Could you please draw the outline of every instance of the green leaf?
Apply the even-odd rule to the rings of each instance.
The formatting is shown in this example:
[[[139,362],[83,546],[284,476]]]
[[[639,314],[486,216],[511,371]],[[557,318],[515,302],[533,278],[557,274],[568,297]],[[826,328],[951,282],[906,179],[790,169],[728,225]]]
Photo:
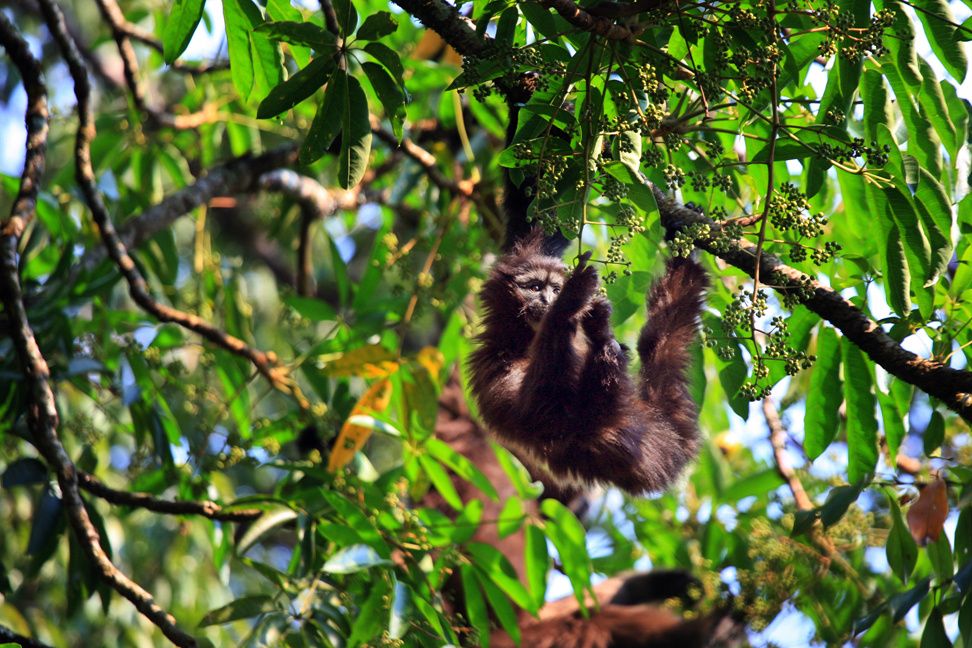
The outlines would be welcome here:
[[[462,544],[468,541],[478,531],[484,509],[483,501],[479,499],[472,499],[466,503],[461,513],[450,526],[454,527],[451,538],[453,544]]]
[[[542,491],[542,487],[538,487],[536,483],[532,481],[527,470],[512,453],[503,446],[491,441],[490,443],[497,461],[516,490],[518,495],[525,499],[535,499]]]
[[[248,18],[244,6],[252,7],[252,0],[227,0],[222,3],[224,20],[226,31],[227,46],[233,83],[239,95],[245,100],[250,96],[254,81],[254,69],[250,47],[249,33],[254,26]]]
[[[272,530],[297,518],[297,513],[290,508],[282,506],[266,512],[248,527],[243,535],[237,543],[236,551],[238,555],[243,555],[254,544],[267,533]]]
[[[354,32],[357,25],[358,15],[352,0],[332,0],[332,4],[334,8],[341,31],[345,37],[349,36]]]
[[[485,593],[490,605],[504,630],[508,633],[518,646],[520,640],[520,631],[516,614],[507,597],[480,569],[474,569],[474,575]]]
[[[915,198],[921,223],[927,234],[932,253],[930,272],[924,286],[929,286],[945,271],[953,255],[953,248],[950,236],[952,217],[952,205],[943,185],[928,170],[921,168],[919,172],[919,180]]]
[[[399,85],[403,87],[404,69],[402,64],[400,55],[383,43],[373,42],[365,45],[363,49],[380,63],[388,70]]]
[[[590,585],[591,562],[586,544],[586,531],[571,511],[554,498],[542,501],[541,511],[550,519],[544,530],[557,549],[564,572],[570,580],[575,596],[580,603],[584,606],[584,592]]]
[[[873,393],[873,377],[867,360],[862,351],[845,337],[841,341],[842,359],[845,373],[844,398],[846,405],[848,456],[848,479],[854,482],[867,478],[873,473],[878,459],[877,442],[877,424],[875,414],[875,399]]]
[[[199,627],[204,627],[229,623],[236,620],[252,618],[275,609],[273,598],[268,595],[255,595],[235,599],[228,604],[207,613],[199,623]]]
[[[367,100],[358,80],[353,77],[348,77],[348,92],[344,108],[342,124],[342,143],[339,161],[338,181],[342,188],[349,189],[358,184],[366,170],[370,155],[372,136]]]
[[[333,72],[325,90],[324,98],[305,137],[299,156],[302,164],[310,164],[323,156],[341,129],[343,121],[342,115],[347,106],[348,82],[348,76],[346,71],[337,67]]]
[[[919,648],[950,648],[952,644],[945,631],[942,615],[937,606],[931,613],[926,621],[922,635]]]
[[[769,468],[744,477],[729,485],[721,494],[721,500],[728,503],[734,503],[746,497],[753,496],[765,496],[785,482],[776,469]]]
[[[336,321],[338,317],[334,307],[320,299],[305,297],[293,294],[289,294],[283,297],[284,302],[295,310],[302,316],[314,322],[327,321]]]
[[[946,0],[915,0],[914,4],[917,13],[933,51],[938,59],[959,84],[964,81],[968,72],[968,63],[957,27],[958,23]]]
[[[858,498],[862,491],[862,483],[855,485],[847,485],[835,487],[831,489],[824,504],[819,508],[819,515],[822,523],[827,527],[834,525],[841,519],[848,509]]]
[[[941,533],[936,541],[929,543],[926,547],[927,553],[937,579],[940,581],[945,581],[952,578],[954,574],[954,563],[951,548],[948,537],[946,533]]]
[[[960,635],[963,639],[963,645],[968,642],[968,638],[972,638],[972,596],[966,595],[959,613],[959,621],[958,623]]]
[[[376,578],[372,583],[367,597],[358,610],[352,625],[352,632],[346,643],[350,646],[355,646],[363,644],[374,638],[378,637],[386,626],[388,621],[388,609],[384,601],[391,591],[386,580],[382,578]]]
[[[500,512],[497,522],[497,531],[500,538],[504,538],[517,531],[521,528],[525,520],[525,513],[522,499],[518,497],[510,497],[503,506]]]
[[[390,561],[381,557],[371,546],[364,544],[357,544],[343,548],[330,557],[321,568],[323,572],[338,574],[346,574],[353,573],[378,566],[391,565]]]
[[[369,80],[385,111],[386,116],[392,125],[396,138],[401,141],[402,131],[405,115],[405,97],[400,87],[383,66],[370,62],[364,62],[361,66]]]
[[[545,600],[547,576],[549,569],[549,557],[546,538],[541,529],[533,524],[525,526],[525,557],[526,579],[532,601],[532,609],[539,609],[543,604]]]
[[[291,108],[310,96],[325,84],[335,65],[333,57],[329,55],[324,55],[316,57],[304,68],[299,71],[286,81],[274,87],[261,103],[257,112],[257,117],[263,119],[275,116]]]
[[[278,48],[264,34],[253,31],[265,21],[259,9],[251,0],[226,0],[223,4],[223,10],[233,83],[243,100],[249,100],[251,96],[263,96],[282,80],[282,60]]]
[[[33,557],[32,565],[35,569],[41,566],[53,553],[57,547],[58,540],[65,528],[65,518],[62,512],[63,508],[62,500],[49,490],[45,488],[34,508],[27,548],[27,553]]]
[[[897,457],[901,442],[905,436],[906,432],[904,422],[907,418],[907,408],[902,409],[895,397],[894,393],[886,393],[878,386],[877,397],[880,407],[885,436],[888,446],[888,457]]]
[[[923,444],[925,454],[930,456],[939,449],[944,441],[945,429],[945,425],[944,418],[941,413],[937,411],[933,411],[931,417],[923,435]]]
[[[810,377],[810,386],[807,392],[804,426],[805,433],[804,446],[808,458],[813,461],[823,453],[833,440],[839,428],[839,409],[843,400],[842,385],[839,374],[840,364],[840,341],[833,329],[821,324],[817,338],[816,361]]]
[[[929,591],[930,578],[927,577],[922,579],[912,588],[904,592],[899,593],[893,596],[888,600],[888,604],[891,610],[893,622],[897,622],[903,619],[904,617],[913,606],[925,598]]]
[[[446,471],[437,461],[428,455],[423,454],[418,456],[419,463],[439,493],[448,504],[458,511],[464,507],[462,501]]]
[[[170,6],[168,16],[164,24],[162,37],[163,51],[163,56],[165,63],[171,65],[186,49],[197,26],[203,15],[204,5],[204,0],[176,0]]]
[[[542,35],[546,38],[554,41],[562,36],[561,30],[558,29],[556,20],[549,9],[541,5],[537,2],[524,2],[519,4],[519,9],[523,14],[531,25]]]
[[[337,40],[334,35],[318,25],[308,22],[282,21],[267,21],[256,27],[255,32],[263,34],[268,38],[275,41],[283,41],[292,44],[301,45],[313,48],[318,51],[318,56],[328,53],[333,53],[337,51]]]
[[[892,570],[904,584],[908,583],[915,566],[918,551],[917,546],[904,520],[895,494],[889,490],[887,496],[889,500],[892,525],[887,541],[886,554],[889,564]]]
[[[485,575],[515,603],[523,609],[531,610],[532,600],[523,584],[519,581],[516,572],[508,559],[497,549],[491,545],[478,542],[469,542],[466,548],[473,560],[473,565]]]
[[[487,648],[489,644],[490,624],[485,601],[473,566],[469,564],[460,564],[460,573],[466,611],[469,622],[478,634],[479,644]]]
[[[368,16],[356,33],[356,37],[363,40],[377,40],[395,32],[398,27],[398,23],[389,11],[379,11]]]
[[[495,501],[499,500],[499,495],[490,481],[475,465],[472,461],[444,442],[434,437],[430,437],[426,442],[426,448],[431,455],[450,468],[459,476],[475,485],[482,492]]]

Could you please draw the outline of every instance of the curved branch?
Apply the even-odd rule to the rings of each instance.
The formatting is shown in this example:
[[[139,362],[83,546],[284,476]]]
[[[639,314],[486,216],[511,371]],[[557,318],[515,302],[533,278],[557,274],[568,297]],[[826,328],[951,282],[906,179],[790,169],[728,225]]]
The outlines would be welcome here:
[[[158,302],[150,295],[147,284],[114,227],[97,185],[91,161],[90,146],[95,130],[89,102],[91,89],[85,65],[72,38],[68,33],[60,9],[50,0],[42,0],[41,5],[46,21],[66,60],[74,83],[79,123],[75,147],[76,179],[110,256],[127,282],[132,299],[147,312],[161,321],[172,322],[197,333],[217,345],[250,361],[274,388],[293,397],[301,408],[307,410],[310,404],[285,366],[278,364],[275,354],[253,348],[240,339],[217,328],[201,318]]]
[[[140,508],[163,514],[178,515],[192,515],[225,522],[249,522],[264,514],[262,510],[256,509],[224,510],[223,506],[211,501],[176,501],[161,499],[145,494],[113,489],[88,473],[77,471],[78,486],[94,495],[112,504],[134,508]]]
[[[150,594],[116,567],[101,546],[99,534],[88,514],[78,488],[76,468],[60,441],[57,431],[59,419],[47,363],[37,344],[24,306],[18,271],[17,248],[20,238],[13,223],[15,217],[25,221],[31,219],[46,146],[46,93],[42,84],[39,63],[30,54],[26,44],[4,15],[0,14],[0,40],[20,71],[28,93],[28,155],[14,214],[3,222],[4,235],[0,244],[0,288],[5,308],[13,325],[13,340],[24,372],[29,395],[28,424],[36,446],[49,465],[55,470],[68,520],[81,548],[95,565],[100,577],[129,601],[176,645],[196,647],[196,640],[178,627],[174,618],[157,603]],[[48,27],[57,37],[66,38],[65,26],[59,8],[50,0],[40,0]],[[74,62],[83,66],[75,49]]]

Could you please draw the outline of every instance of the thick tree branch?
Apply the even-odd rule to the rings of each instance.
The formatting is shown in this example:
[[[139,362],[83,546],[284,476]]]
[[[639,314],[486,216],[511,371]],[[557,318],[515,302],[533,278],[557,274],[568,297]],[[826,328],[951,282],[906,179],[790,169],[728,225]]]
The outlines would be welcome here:
[[[92,475],[79,471],[77,475],[79,487],[112,504],[127,507],[144,509],[159,513],[173,515],[192,515],[225,522],[249,522],[259,517],[264,512],[258,509],[242,509],[226,511],[223,506],[211,501],[176,501],[161,499],[146,494],[117,490],[109,487]]]
[[[804,306],[832,324],[879,365],[891,374],[917,387],[941,400],[951,409],[968,421],[972,421],[972,372],[957,370],[934,360],[926,360],[903,348],[875,322],[837,292],[824,286],[795,269],[784,264],[779,258],[765,252],[760,256],[759,276],[781,293],[796,294],[809,288],[813,295],[801,302]],[[678,204],[657,187],[652,185],[660,211],[663,225],[671,232],[696,224],[706,224],[714,233],[720,229],[714,221],[695,211]],[[734,241],[726,248],[714,245],[714,237],[695,241],[696,245],[752,276],[757,273],[755,245],[743,240]]]
[[[419,20],[428,28],[436,32],[451,46],[460,54],[464,56],[485,56],[492,50],[492,40],[487,37],[478,35],[471,21],[461,16],[455,6],[442,0],[393,0],[404,10]]]
[[[599,35],[609,40],[630,40],[640,32],[623,25],[618,24],[609,18],[592,14],[579,7],[571,0],[539,0],[540,4],[549,9],[553,9],[562,17],[577,28]]]
[[[42,84],[39,64],[30,54],[26,44],[6,18],[0,13],[0,39],[25,80],[28,94],[28,154],[19,194],[11,217],[2,222],[4,234],[0,243],[0,286],[5,309],[13,324],[13,339],[25,376],[29,395],[28,422],[35,444],[48,464],[55,470],[69,523],[81,546],[95,566],[101,578],[128,600],[178,646],[195,647],[196,640],[177,626],[175,619],[156,603],[150,594],[120,571],[111,561],[101,546],[99,534],[88,514],[78,488],[76,469],[57,435],[59,419],[47,363],[37,344],[25,310],[18,272],[17,251],[20,233],[12,223],[15,218],[30,221],[42,170],[46,138],[46,94]],[[42,0],[41,5],[51,32],[66,38],[66,29],[59,8],[50,0]],[[72,53],[77,64],[81,59],[76,50]]]

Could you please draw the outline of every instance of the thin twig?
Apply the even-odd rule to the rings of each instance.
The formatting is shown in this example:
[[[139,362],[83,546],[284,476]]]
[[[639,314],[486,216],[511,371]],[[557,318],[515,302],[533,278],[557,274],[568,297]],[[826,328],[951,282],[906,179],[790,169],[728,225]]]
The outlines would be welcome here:
[[[225,522],[249,522],[259,517],[264,511],[257,509],[224,510],[223,506],[211,501],[174,501],[157,498],[147,494],[112,489],[92,475],[78,471],[78,483],[81,488],[112,504],[127,507],[144,509],[159,513],[174,515],[192,515]]]
[[[762,408],[769,433],[769,438],[774,454],[774,458],[777,471],[786,482],[794,498],[798,510],[805,511],[813,510],[814,506],[786,455],[786,444],[787,432],[771,399],[765,397],[762,402]],[[857,572],[839,552],[818,519],[808,531],[809,539],[823,552],[826,567],[833,561],[855,584],[861,592],[866,593],[867,589]]]
[[[59,419],[47,363],[37,344],[24,305],[18,272],[17,251],[19,236],[10,225],[12,218],[4,220],[2,241],[0,251],[0,283],[4,307],[14,325],[12,338],[24,372],[29,394],[28,423],[36,446],[45,460],[55,471],[68,520],[81,548],[94,565],[102,579],[128,600],[175,644],[186,647],[196,647],[196,639],[179,628],[174,617],[157,604],[150,594],[116,567],[102,548],[99,534],[88,514],[78,488],[76,468],[57,435]],[[39,123],[27,122],[29,156],[15,209],[25,209],[34,201],[43,165],[46,128],[46,108],[41,112],[36,112],[39,106],[47,106],[42,84],[39,63],[30,54],[26,44],[4,15],[0,14],[0,38],[24,79],[31,79],[27,85],[29,113],[34,109],[34,116],[41,118]],[[49,29],[67,54],[66,45],[71,45],[60,9],[50,0],[39,0]],[[83,67],[79,53],[74,49],[69,52],[73,60],[68,64]],[[21,211],[17,216],[29,221],[30,217]]]
[[[219,117],[217,111],[210,105],[196,113],[181,115],[172,115],[165,111],[156,109],[148,105],[144,90],[138,80],[138,61],[129,37],[132,33],[141,34],[141,30],[129,23],[115,0],[97,0],[97,4],[102,15],[109,25],[122,62],[125,81],[136,109],[148,116],[151,121],[160,126],[185,130],[193,129],[203,124],[217,121]]]

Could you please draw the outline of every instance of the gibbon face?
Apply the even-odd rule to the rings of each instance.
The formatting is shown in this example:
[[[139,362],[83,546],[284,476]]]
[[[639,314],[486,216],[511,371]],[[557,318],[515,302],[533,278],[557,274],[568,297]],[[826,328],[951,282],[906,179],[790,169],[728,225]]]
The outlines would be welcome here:
[[[551,257],[536,257],[522,266],[511,268],[508,277],[511,291],[516,299],[521,305],[520,314],[535,330],[550,306],[557,298],[564,284],[564,269],[559,261]]]

